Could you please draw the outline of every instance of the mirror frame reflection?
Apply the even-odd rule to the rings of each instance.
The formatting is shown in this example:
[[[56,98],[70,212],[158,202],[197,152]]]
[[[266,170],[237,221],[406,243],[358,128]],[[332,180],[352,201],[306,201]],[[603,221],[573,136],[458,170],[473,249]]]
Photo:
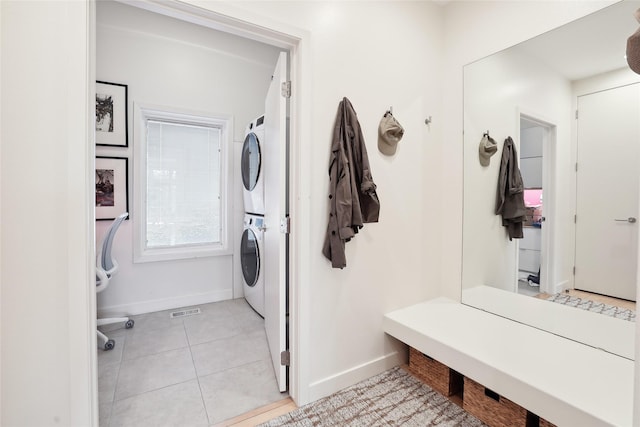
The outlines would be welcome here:
[[[638,214],[638,192],[640,147],[626,153],[626,141],[640,142],[640,76],[629,69],[624,55],[628,37],[640,27],[634,16],[640,1],[625,0],[524,42],[464,66],[463,228],[462,303],[631,359],[634,355],[635,322],[610,316],[552,302],[547,299],[562,300],[566,292],[581,288],[595,294],[610,294],[624,300],[635,300],[639,225],[634,221],[615,221],[619,213],[600,230],[601,218],[589,224],[587,216],[606,216],[593,206],[614,206],[605,196],[611,197],[620,189],[607,187],[604,178],[610,176],[636,186],[624,193],[624,207],[616,206],[625,218],[636,218]],[[498,188],[501,176],[507,184],[516,182],[514,168],[505,166],[510,153],[514,153],[522,182],[519,192],[526,189],[517,204],[506,195],[510,209],[518,209],[514,220],[495,213],[501,198]],[[627,93],[624,106],[607,104],[602,95],[619,88]],[[639,120],[631,120],[628,134],[621,134],[622,111]],[[607,170],[602,166],[612,154],[623,159]],[[486,134],[497,144],[497,150],[486,148]],[[513,138],[515,151],[504,145],[508,137]],[[617,278],[625,256],[626,275]],[[589,117],[587,107],[592,104],[594,115]],[[511,232],[504,225],[516,221]],[[578,110],[584,111],[584,117],[578,121]],[[591,143],[585,135],[592,135]]]

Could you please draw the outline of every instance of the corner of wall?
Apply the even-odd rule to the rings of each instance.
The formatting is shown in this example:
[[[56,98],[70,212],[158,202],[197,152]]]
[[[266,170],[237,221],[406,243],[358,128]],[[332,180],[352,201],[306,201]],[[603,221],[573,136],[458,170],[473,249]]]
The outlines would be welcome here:
[[[399,351],[394,351],[380,357],[322,379],[311,383],[309,386],[309,400],[312,401],[322,398],[357,383],[401,364],[406,363],[407,358],[406,353]]]

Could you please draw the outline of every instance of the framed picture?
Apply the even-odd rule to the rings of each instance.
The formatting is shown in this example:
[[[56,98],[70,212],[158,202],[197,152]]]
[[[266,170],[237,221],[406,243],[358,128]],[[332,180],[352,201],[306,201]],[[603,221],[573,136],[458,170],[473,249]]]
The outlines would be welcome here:
[[[100,81],[96,81],[96,145],[105,146],[111,146],[128,147],[128,138],[127,85]]]
[[[119,215],[124,212],[129,212],[128,207],[128,159],[119,157],[105,157],[97,156],[95,164],[95,177],[96,181],[95,188],[95,211],[97,220],[113,220]]]

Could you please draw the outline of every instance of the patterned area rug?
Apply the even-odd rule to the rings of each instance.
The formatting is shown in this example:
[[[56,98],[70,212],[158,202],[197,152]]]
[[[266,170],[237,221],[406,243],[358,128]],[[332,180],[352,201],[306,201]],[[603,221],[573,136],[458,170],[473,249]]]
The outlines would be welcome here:
[[[606,315],[621,319],[635,322],[636,315],[634,311],[598,302],[577,297],[564,293],[551,295],[547,300],[554,302],[563,304]]]
[[[364,426],[368,427],[381,426],[425,427],[430,426],[467,426],[471,427],[487,426],[470,414],[399,367],[396,367],[343,390],[260,425],[260,427],[301,426],[318,426],[322,427],[335,426]]]

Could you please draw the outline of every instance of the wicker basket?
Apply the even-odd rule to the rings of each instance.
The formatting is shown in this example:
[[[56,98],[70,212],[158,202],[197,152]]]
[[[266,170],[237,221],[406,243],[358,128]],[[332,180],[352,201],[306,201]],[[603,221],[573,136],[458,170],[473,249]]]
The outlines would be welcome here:
[[[448,397],[462,392],[463,386],[463,376],[454,370],[415,349],[416,348],[410,347],[409,360],[409,371],[414,375],[438,392]]]
[[[464,389],[463,408],[491,427],[527,427],[527,410],[514,403],[468,378],[464,376]]]

